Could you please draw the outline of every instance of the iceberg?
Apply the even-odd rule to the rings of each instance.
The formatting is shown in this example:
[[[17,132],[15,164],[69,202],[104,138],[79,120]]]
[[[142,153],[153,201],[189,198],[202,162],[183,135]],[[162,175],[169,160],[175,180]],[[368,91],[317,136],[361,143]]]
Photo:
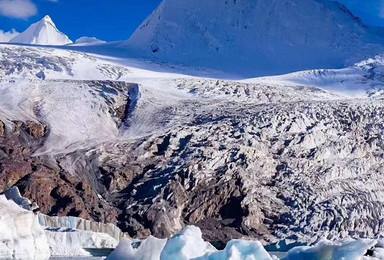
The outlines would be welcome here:
[[[106,260],[159,260],[162,251],[167,241],[166,239],[158,239],[154,237],[150,236],[149,238],[145,240],[140,242],[135,246],[136,243],[126,238],[122,239],[116,249],[108,256]]]
[[[229,242],[224,250],[212,253],[202,257],[196,258],[193,260],[272,260],[273,258],[269,255],[260,242],[256,241],[251,241],[233,240]]]
[[[160,259],[163,260],[186,260],[199,257],[211,252],[215,252],[215,248],[209,243],[203,240],[201,231],[198,227],[192,226],[188,226],[185,230],[180,233],[169,239],[162,252]]]
[[[20,207],[13,201],[7,199],[5,195],[0,195],[0,253],[0,259],[20,259],[18,260],[27,259],[25,260],[37,259],[42,260],[50,258],[50,250],[48,244],[47,238],[43,229],[39,224],[37,215],[32,212]]]
[[[273,259],[266,251],[260,242],[252,241],[233,240],[229,242],[226,248],[222,251],[218,251],[209,243],[203,240],[201,231],[198,227],[192,226],[188,226],[185,230],[169,239],[158,239],[151,237],[139,243],[138,247],[134,248],[135,243],[126,238],[122,239],[118,246],[106,260],[271,260]]]

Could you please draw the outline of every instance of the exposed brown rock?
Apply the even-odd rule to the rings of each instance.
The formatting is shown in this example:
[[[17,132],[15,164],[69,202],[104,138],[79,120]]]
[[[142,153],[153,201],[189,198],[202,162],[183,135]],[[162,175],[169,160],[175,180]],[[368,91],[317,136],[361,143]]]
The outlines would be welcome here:
[[[41,212],[53,216],[73,216],[82,218],[95,220],[108,223],[116,223],[116,212],[108,205],[99,199],[94,191],[92,191],[89,185],[85,183],[65,172],[57,172],[44,166],[40,166],[34,172],[16,184],[20,188],[22,195],[37,203],[40,207]]]
[[[0,191],[2,191],[12,187],[17,181],[25,176],[31,172],[32,168],[31,163],[34,159],[31,159],[31,154],[29,148],[23,147],[15,136],[12,135],[8,137],[0,137]]]
[[[16,120],[12,122],[14,123],[14,128],[13,135],[19,136],[23,133],[27,134],[29,136],[33,139],[39,139],[45,136],[46,132],[47,126],[44,125],[33,121],[28,120],[25,122]]]
[[[3,122],[1,120],[0,122],[0,137],[5,135],[5,126]]]
[[[127,114],[127,106],[128,105],[124,104],[119,106],[115,109],[116,115],[120,120],[124,120]]]
[[[36,138],[36,139],[44,137],[46,133],[46,126],[32,121],[26,121],[25,125],[25,129],[28,134],[34,138]]]
[[[14,121],[15,127],[13,132],[6,136],[0,137],[0,193],[14,186],[19,187],[21,194],[38,204],[42,213],[58,216],[73,216],[109,223],[116,223],[117,212],[109,205],[98,197],[97,192],[91,188],[89,184],[65,171],[60,167],[56,161],[48,158],[32,157],[34,147],[27,147],[24,143],[24,136],[29,136],[36,139],[44,136],[46,132],[46,126],[31,121],[24,123],[20,121]],[[35,145],[35,143],[26,143],[30,145]]]

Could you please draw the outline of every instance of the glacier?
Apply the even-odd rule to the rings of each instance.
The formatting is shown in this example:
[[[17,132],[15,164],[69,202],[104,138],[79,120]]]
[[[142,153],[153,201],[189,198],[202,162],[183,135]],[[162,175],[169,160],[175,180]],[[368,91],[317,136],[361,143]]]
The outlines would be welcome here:
[[[380,190],[381,176],[375,173],[382,163],[380,155],[376,153],[381,144],[380,138],[376,138],[380,131],[382,103],[380,99],[380,78],[382,67],[382,57],[378,56],[342,70],[309,71],[275,77],[238,80],[207,78],[208,72],[179,67],[171,67],[139,60],[100,56],[82,53],[75,47],[58,48],[23,46],[4,44],[1,48],[2,65],[0,86],[1,110],[0,120],[4,123],[5,133],[11,134],[16,127],[15,120],[43,122],[51,132],[37,147],[35,157],[45,159],[31,173],[20,181],[16,177],[11,185],[18,182],[33,200],[42,200],[41,192],[51,192],[51,181],[44,191],[29,186],[37,176],[36,183],[44,185],[45,177],[40,175],[41,164],[58,160],[61,168],[70,171],[74,178],[87,178],[87,182],[104,185],[98,178],[114,176],[98,194],[100,201],[110,200],[108,192],[122,196],[119,206],[124,209],[122,216],[128,228],[138,232],[133,237],[153,235],[165,238],[182,231],[184,222],[190,224],[200,221],[208,221],[202,231],[210,240],[221,239],[226,242],[228,238],[220,235],[225,231],[239,238],[247,234],[252,237],[260,230],[263,244],[295,239],[311,245],[324,235],[334,240],[350,236],[375,238],[380,232]],[[323,80],[346,88],[352,83],[361,92],[358,99],[321,86]],[[262,227],[242,235],[232,226],[234,221]],[[130,113],[123,121],[116,116],[116,109],[132,98],[135,102],[129,105]],[[239,217],[224,209],[226,204],[247,208],[249,214]],[[130,214],[139,212],[152,221],[151,227],[141,227]],[[213,207],[224,208],[219,228],[212,228],[210,221],[215,217]],[[130,176],[142,171],[146,171],[126,194]],[[318,159],[328,165],[321,176],[312,174],[317,168]],[[217,188],[206,180],[224,184],[212,191],[203,187]],[[356,139],[354,134],[367,132],[367,139]],[[204,219],[200,210],[206,210],[212,218]],[[301,210],[292,201],[292,197],[300,199]],[[277,172],[280,182],[268,182]],[[168,204],[165,198],[170,190],[173,202]],[[193,194],[194,201],[185,201],[185,194]],[[360,124],[349,123],[355,117],[361,118]],[[365,203],[361,203],[360,192],[366,193]],[[297,192],[291,188],[301,184],[302,189]],[[183,217],[183,208],[192,213]],[[298,156],[284,161],[289,154]],[[50,196],[46,208],[52,207]],[[259,167],[260,173],[254,174],[255,167]],[[318,230],[320,223],[325,223],[322,230]],[[83,187],[74,185],[75,192]],[[45,79],[39,78],[40,72],[44,73]],[[99,119],[106,123],[100,127]],[[277,189],[285,193],[274,194]],[[110,165],[121,167],[118,171]],[[363,214],[367,221],[360,221]],[[340,201],[339,196],[349,198]],[[335,154],[345,159],[335,158]]]
[[[49,246],[51,255],[54,256],[91,256],[91,253],[87,250],[92,249],[113,249],[118,245],[118,241],[107,234],[90,231],[86,231],[82,230],[67,228],[45,228],[45,232]]]

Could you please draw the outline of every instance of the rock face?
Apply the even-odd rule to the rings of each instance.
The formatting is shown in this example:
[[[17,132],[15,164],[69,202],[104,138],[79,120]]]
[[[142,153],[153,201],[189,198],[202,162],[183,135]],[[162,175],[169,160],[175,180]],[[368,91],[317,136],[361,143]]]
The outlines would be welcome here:
[[[14,186],[18,186],[24,196],[29,198],[40,206],[42,212],[52,215],[69,215],[77,217],[81,217],[111,223],[116,223],[116,211],[105,202],[101,201],[92,186],[92,183],[81,179],[62,169],[59,162],[55,158],[45,157],[32,157],[33,152],[43,145],[46,139],[47,130],[47,126],[36,122],[29,121],[23,122],[19,121],[9,122],[9,128],[14,130],[0,137],[0,191],[4,191]],[[118,106],[128,105],[128,99],[126,99]]]
[[[25,125],[26,132],[31,136],[34,138],[38,139],[44,137],[46,133],[46,126],[32,121],[27,121]]]
[[[0,137],[4,136],[5,132],[4,123],[0,121]]]
[[[47,238],[41,226],[39,225],[37,215],[30,211],[20,208],[17,204],[10,200],[7,200],[4,195],[0,195],[0,224],[1,228],[0,237],[0,259],[20,259],[18,260],[27,259],[25,260],[33,259],[40,260],[49,259],[50,255]]]

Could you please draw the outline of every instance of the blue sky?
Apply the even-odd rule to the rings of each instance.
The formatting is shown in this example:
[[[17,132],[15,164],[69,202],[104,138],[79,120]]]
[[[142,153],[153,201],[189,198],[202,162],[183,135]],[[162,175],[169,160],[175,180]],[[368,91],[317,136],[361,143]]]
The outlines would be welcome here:
[[[73,40],[83,36],[93,36],[103,40],[111,41],[127,39],[141,23],[159,4],[162,0],[0,0],[0,30],[9,31],[13,28],[20,32],[24,31],[31,23],[39,20],[47,14],[51,16],[58,28]],[[7,9],[1,13],[2,2],[12,5],[11,1],[17,3],[10,7],[18,9],[15,13]],[[32,3],[35,7],[34,11],[28,3]]]
[[[159,4],[162,0],[0,0],[0,28],[4,31],[9,31],[15,29],[20,32],[25,30],[31,23],[40,20],[44,15],[49,14],[60,30],[66,34],[73,40],[83,36],[94,36],[100,39],[110,41],[127,39],[141,23]],[[384,0],[339,0],[351,9],[354,14],[362,18],[365,23],[371,25],[384,26]]]

